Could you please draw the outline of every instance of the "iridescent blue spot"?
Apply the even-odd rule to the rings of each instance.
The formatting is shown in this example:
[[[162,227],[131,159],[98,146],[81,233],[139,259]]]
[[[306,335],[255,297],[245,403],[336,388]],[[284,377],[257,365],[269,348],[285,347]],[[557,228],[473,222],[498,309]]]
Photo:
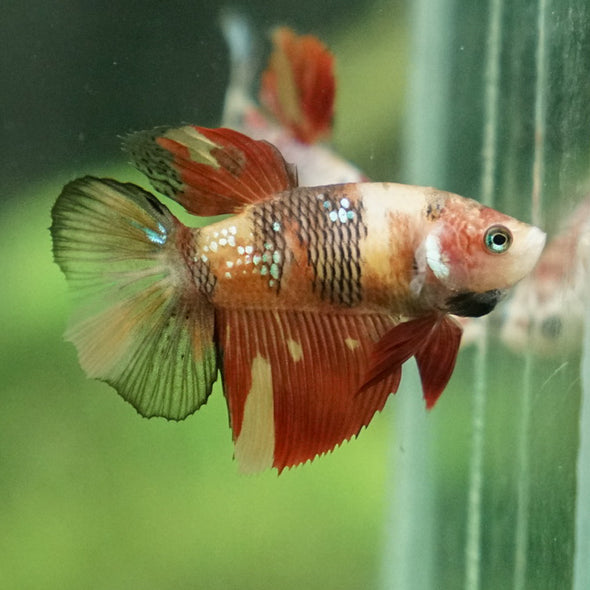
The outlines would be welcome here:
[[[262,258],[262,262],[265,263],[269,262],[270,258],[268,254],[267,253],[263,253]]]
[[[264,244],[264,248],[267,250],[269,250],[273,249],[273,244],[269,242],[267,242]]]
[[[143,230],[150,241],[159,245],[165,244],[166,240],[166,235],[162,235],[155,231],[148,228],[144,228]]]
[[[273,262],[277,264],[281,261],[281,255],[280,251],[276,250],[278,251],[274,251],[272,257]]]
[[[338,215],[336,211],[330,211],[329,216],[330,220],[334,222],[338,219]]]
[[[323,207],[327,209],[331,209],[331,202],[329,200],[325,200],[323,204]]]
[[[165,244],[167,237],[166,230],[162,224],[158,223],[159,232],[150,228],[143,226],[136,222],[132,220],[131,223],[133,226],[142,231],[151,242],[156,244],[161,245]]]
[[[262,258],[259,254],[255,254],[252,259],[254,265],[258,265],[261,262]]]
[[[277,232],[280,231],[281,227],[281,226],[280,222],[276,221],[272,224],[272,227],[273,231]]]
[[[278,279],[280,274],[278,265],[273,263],[270,267],[270,273],[273,278]]]
[[[343,208],[348,209],[350,205],[350,201],[346,198],[342,198],[340,202],[340,204]]]
[[[260,269],[260,274],[263,275],[267,275],[268,273],[268,267],[265,265],[263,265]]]
[[[354,219],[355,215],[354,211],[348,211],[347,214],[348,219]]]
[[[346,223],[348,219],[347,215],[347,211],[343,208],[340,208],[338,212],[338,215],[339,219],[342,223]]]

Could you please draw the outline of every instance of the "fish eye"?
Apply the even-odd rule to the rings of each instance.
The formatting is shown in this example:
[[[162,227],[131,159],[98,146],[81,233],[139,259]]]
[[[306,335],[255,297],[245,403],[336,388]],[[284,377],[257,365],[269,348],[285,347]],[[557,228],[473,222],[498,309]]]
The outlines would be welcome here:
[[[502,225],[493,225],[486,230],[484,237],[484,243],[487,250],[492,253],[501,254],[508,250],[512,242],[512,235],[509,229]]]

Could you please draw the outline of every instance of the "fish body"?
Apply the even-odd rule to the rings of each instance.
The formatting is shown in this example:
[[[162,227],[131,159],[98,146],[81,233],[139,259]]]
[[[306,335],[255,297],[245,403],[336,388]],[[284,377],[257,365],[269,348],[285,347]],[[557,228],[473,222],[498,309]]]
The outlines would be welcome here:
[[[186,228],[151,194],[134,185],[87,177],[67,184],[54,207],[52,230],[55,258],[70,281],[88,292],[88,302],[65,336],[76,344],[81,364],[89,376],[107,381],[143,415],[182,419],[206,402],[219,369],[228,406],[236,457],[242,470],[282,469],[308,461],[359,433],[400,384],[403,363],[413,356],[418,364],[426,406],[432,407],[451,378],[462,330],[450,314],[475,317],[490,312],[508,288],[532,269],[544,246],[544,232],[465,198],[439,190],[389,183],[355,183],[300,188],[294,171],[272,145],[230,130],[188,126],[136,134],[126,141],[127,152],[157,188],[196,215],[232,215],[202,228]]]
[[[446,313],[461,311],[461,315],[476,316],[484,314],[469,310],[469,294],[495,292],[490,297],[500,297],[520,268],[510,270],[506,279],[480,272],[479,259],[488,256],[482,242],[469,253],[469,244],[451,240],[444,246],[445,234],[454,230],[444,228],[445,223],[454,224],[455,216],[463,222],[470,211],[479,218],[482,214],[482,207],[474,201],[433,189],[392,183],[364,183],[297,188],[278,194],[276,198],[246,206],[239,214],[195,231],[192,248],[198,253],[216,282],[210,298],[215,305],[248,306],[252,301],[281,308],[358,309],[409,317],[431,311]],[[489,226],[494,219],[512,225],[511,232],[519,234],[521,228],[508,219],[490,210]],[[465,295],[462,303],[456,303],[461,293]]]
[[[518,285],[502,310],[500,335],[503,342],[514,351],[524,353],[530,352],[547,357],[572,354],[580,351],[582,343],[585,303],[587,296],[590,253],[590,198],[586,198],[576,208],[563,224],[558,234],[553,237],[545,249],[532,273]]]

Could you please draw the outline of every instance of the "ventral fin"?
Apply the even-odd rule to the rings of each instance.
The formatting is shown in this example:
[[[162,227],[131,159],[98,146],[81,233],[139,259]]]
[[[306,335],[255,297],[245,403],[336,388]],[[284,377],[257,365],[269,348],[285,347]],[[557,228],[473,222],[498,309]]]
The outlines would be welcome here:
[[[195,411],[207,400],[217,375],[216,352],[213,340],[214,316],[213,308],[200,292],[191,276],[180,249],[188,240],[188,232],[154,196],[135,185],[85,176],[65,186],[52,211],[52,234],[55,259],[79,298],[79,305],[65,337],[77,347],[80,364],[88,376],[109,383],[145,417],[159,416],[178,420]]]
[[[428,315],[398,324],[387,332],[375,346],[372,357],[372,365],[366,376],[361,391],[387,377],[392,373],[401,375],[401,366],[413,356],[415,356],[421,378],[424,399],[428,408],[432,408],[446,386],[452,374],[461,340],[462,328],[454,318],[447,316]]]
[[[373,344],[391,327],[391,319],[378,315],[327,314],[299,311],[243,310],[220,309],[216,316],[221,354],[223,361],[222,373],[228,404],[237,460],[241,471],[253,473],[273,466],[279,470],[303,463],[331,450],[343,441],[355,436],[369,423],[376,412],[382,409],[389,394],[397,390],[399,378],[393,373],[369,388],[365,396],[356,395],[367,369]]]
[[[225,128],[212,129],[188,125],[180,128],[157,128],[153,130],[135,133],[125,139],[124,148],[130,155],[136,167],[146,174],[156,189],[180,203],[191,213],[204,216],[209,216],[239,212],[245,205],[270,199],[278,193],[297,187],[296,171],[294,167],[286,163],[279,151],[271,144],[262,140],[254,140],[239,132]]]
[[[385,334],[374,347],[370,368],[366,375],[361,391],[363,391],[369,387],[374,385],[392,373],[401,373],[401,366],[417,352],[429,336],[435,325],[437,320],[435,316],[429,315],[424,317],[413,319],[396,325]]]
[[[290,129],[294,136],[302,142],[311,144],[327,136],[332,128],[335,95],[334,58],[327,48],[315,37],[310,35],[300,36],[284,26],[275,30],[272,36],[274,49],[262,78],[260,96],[261,102],[268,108],[281,124]]]
[[[433,407],[445,388],[453,372],[462,337],[462,327],[456,319],[450,316],[444,316],[436,325],[421,348],[416,352],[415,356],[421,379],[424,398],[428,409]]]

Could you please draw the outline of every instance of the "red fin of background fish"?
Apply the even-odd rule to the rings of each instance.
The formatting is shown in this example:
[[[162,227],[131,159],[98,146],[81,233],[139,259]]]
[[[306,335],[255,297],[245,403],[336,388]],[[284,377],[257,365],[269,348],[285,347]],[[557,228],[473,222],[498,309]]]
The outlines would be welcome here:
[[[245,205],[270,199],[278,193],[294,188],[297,184],[295,168],[286,163],[279,151],[271,144],[262,140],[254,140],[239,132],[227,128],[211,129],[189,125],[184,127],[158,129],[132,134],[125,140],[124,147],[130,154],[136,167],[147,175],[157,190],[179,202],[190,212],[198,215],[209,216],[239,212]]]
[[[445,316],[435,327],[422,347],[416,352],[415,356],[422,383],[423,393],[427,408],[432,408],[445,388],[453,372],[461,341],[462,328],[458,321],[449,316]]]
[[[85,177],[74,181],[65,186],[52,211],[52,232],[55,258],[71,285],[82,298],[80,307],[65,336],[77,347],[80,363],[87,375],[107,382],[142,415],[181,419],[193,412],[207,400],[217,375],[216,352],[213,341],[214,313],[209,303],[201,296],[188,272],[178,247],[188,231],[149,193],[137,186],[104,179]]]
[[[334,62],[333,56],[319,40],[312,36],[299,36],[289,29],[282,26],[273,33],[274,50],[270,58],[269,65],[262,77],[260,97],[262,103],[268,108],[281,124],[290,129],[294,136],[302,142],[311,144],[328,135],[332,128],[335,90],[335,81],[333,72]]]
[[[393,372],[401,374],[401,366],[418,351],[430,335],[437,321],[436,316],[429,315],[424,317],[410,320],[399,324],[390,329],[379,341],[374,347],[370,369],[367,373],[361,391],[379,382]]]
[[[368,424],[376,412],[382,409],[389,394],[395,392],[399,384],[399,375],[391,374],[361,396],[356,395],[368,365],[373,344],[390,328],[391,322],[387,317],[378,315],[324,314],[298,311],[246,310],[221,309],[217,313],[219,344],[223,361],[222,373],[228,404],[237,460],[243,472],[256,472],[273,466],[280,470],[311,460],[317,455],[331,451],[336,445],[358,434],[362,427]]]

